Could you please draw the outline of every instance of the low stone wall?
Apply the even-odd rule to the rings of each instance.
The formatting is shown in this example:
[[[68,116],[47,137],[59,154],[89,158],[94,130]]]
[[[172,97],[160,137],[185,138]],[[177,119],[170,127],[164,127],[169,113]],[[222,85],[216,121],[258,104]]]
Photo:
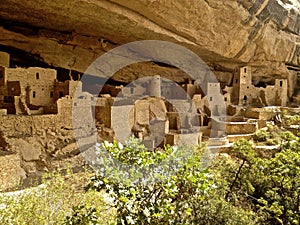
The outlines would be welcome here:
[[[59,118],[58,115],[35,115],[31,116],[21,115],[9,115],[5,116],[0,116],[0,129],[6,136],[13,137],[20,137],[25,135],[30,136],[34,135],[35,134],[39,135],[43,135],[47,129],[52,129],[60,126],[63,124],[59,122]]]
[[[249,140],[253,137],[253,134],[237,134],[235,135],[228,135],[227,137],[230,143],[233,143],[239,141],[240,139],[244,139]]]
[[[248,118],[258,119],[263,120],[268,120],[266,121],[272,120],[274,116],[280,112],[280,107],[265,107],[263,108],[249,108],[245,111],[244,116]]]
[[[257,129],[257,123],[255,122],[228,122],[230,123],[226,123],[226,134],[228,135],[245,134],[249,134],[254,133]]]

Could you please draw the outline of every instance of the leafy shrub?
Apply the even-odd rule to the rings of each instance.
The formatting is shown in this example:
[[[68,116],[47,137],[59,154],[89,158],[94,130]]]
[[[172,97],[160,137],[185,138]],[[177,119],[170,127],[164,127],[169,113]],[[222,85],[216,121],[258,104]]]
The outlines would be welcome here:
[[[273,146],[279,144],[278,140],[276,139],[269,138],[266,140],[266,144],[270,146]]]
[[[266,142],[269,137],[270,139],[270,135],[267,131],[261,130],[259,130],[254,133],[254,137],[253,137],[255,141],[260,142]]]
[[[202,159],[199,149],[179,148],[173,148],[166,146],[163,150],[149,151],[142,145],[138,139],[130,138],[124,146],[116,142],[112,143],[105,143],[97,147],[98,159],[95,165],[98,170],[98,175],[92,178],[87,188],[99,191],[104,190],[113,200],[113,205],[116,209],[117,213],[117,224],[198,224],[199,215],[197,211],[198,204],[215,188],[212,178],[208,171],[202,167]],[[109,156],[114,155],[114,160]],[[119,163],[114,162],[117,159]]]
[[[10,194],[6,193],[1,194],[0,203],[0,218],[1,224],[15,224],[22,225],[35,224],[39,225],[60,224],[65,224],[65,218],[72,213],[72,207],[78,205],[84,204],[87,208],[92,206],[97,209],[98,218],[106,224],[113,218],[113,211],[107,209],[102,195],[97,192],[84,192],[82,187],[87,181],[91,174],[90,172],[87,172],[75,174],[70,171],[65,175],[62,175],[59,171],[46,174],[43,179],[42,185],[34,188],[26,189],[22,191]]]
[[[74,206],[73,208],[73,212],[71,216],[67,216],[67,217],[64,223],[66,224],[64,225],[98,225],[99,223],[99,218],[97,214],[97,210],[93,207],[87,207],[84,205],[80,205],[78,206]]]
[[[254,212],[245,210],[230,203],[225,200],[225,193],[223,189],[217,188],[229,184],[219,174],[209,169],[203,167],[203,164],[208,165],[211,157],[204,146],[194,148],[186,147],[181,148],[166,146],[163,150],[149,151],[137,139],[131,138],[124,146],[116,142],[112,143],[105,143],[97,147],[98,160],[94,163],[94,167],[98,169],[98,175],[92,178],[86,189],[91,189],[99,191],[104,191],[113,199],[112,204],[116,209],[117,224],[186,224],[209,225],[221,225],[225,224],[232,225],[238,224],[243,225],[252,225],[256,224],[256,216]],[[243,154],[247,157],[247,147]],[[123,163],[115,163],[119,160]]]
[[[297,138],[294,134],[289,131],[283,131],[285,132],[281,132],[280,137],[282,141],[285,141],[289,142],[297,139]]]
[[[243,152],[247,149],[251,151],[249,143],[245,141],[239,141],[235,146],[236,150],[241,152],[234,155],[240,159],[238,165],[229,170],[228,163],[214,168],[221,173],[221,177],[225,179],[224,184],[222,188],[226,190],[229,186],[230,193],[233,197],[228,199],[232,204],[246,208],[256,214],[257,224],[271,225],[288,225],[299,224],[300,214],[299,200],[300,198],[300,157],[299,153],[300,147],[299,139],[293,136],[288,132],[282,132],[282,138],[286,141],[281,147],[281,151],[276,153],[270,158],[258,158],[256,154],[249,153],[245,155]]]
[[[284,121],[286,125],[300,125],[300,115],[296,115],[292,116],[287,115],[284,117]]]
[[[249,178],[249,182],[253,183],[255,188],[259,194],[259,210],[264,213],[264,218],[261,224],[284,224],[286,225],[299,224],[300,214],[299,202],[300,190],[300,154],[289,149],[285,148],[280,152],[276,154],[274,158],[261,160],[255,169],[256,170],[251,171],[252,175],[250,176],[259,176],[259,179]]]

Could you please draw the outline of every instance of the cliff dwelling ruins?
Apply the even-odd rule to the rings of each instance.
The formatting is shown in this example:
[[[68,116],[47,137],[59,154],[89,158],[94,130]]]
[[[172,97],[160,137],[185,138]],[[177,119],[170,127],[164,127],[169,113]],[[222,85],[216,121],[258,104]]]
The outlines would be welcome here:
[[[173,145],[197,145],[207,141],[211,149],[227,148],[233,142],[241,138],[249,139],[257,129],[264,127],[274,119],[280,110],[287,107],[289,103],[288,90],[288,81],[284,78],[277,78],[264,87],[258,87],[253,84],[251,66],[237,66],[232,73],[232,78],[230,83],[226,85],[207,81],[206,91],[201,89],[197,81],[189,80],[180,84],[168,80],[158,75],[136,80],[127,85],[104,85],[105,92],[96,95],[83,91],[81,80],[67,80],[63,82],[57,80],[57,70],[37,67],[19,68],[9,68],[9,54],[1,51],[0,56],[0,121],[1,127],[0,134],[1,162],[14,171],[16,182],[30,175],[58,167],[68,162],[77,166],[85,163],[78,149],[73,133],[74,129],[84,129],[84,126],[73,127],[72,119],[73,107],[80,107],[91,114],[82,117],[92,118],[93,123],[80,138],[85,142],[86,148],[90,147],[89,136],[96,132],[100,141],[125,141],[131,134],[142,140],[143,144],[150,149],[168,144]],[[222,112],[221,106],[224,102],[226,112]]]
[[[300,224],[300,0],[52,0],[1,0],[0,13],[0,225],[63,224],[90,224],[221,225],[227,224],[234,225],[289,225]]]

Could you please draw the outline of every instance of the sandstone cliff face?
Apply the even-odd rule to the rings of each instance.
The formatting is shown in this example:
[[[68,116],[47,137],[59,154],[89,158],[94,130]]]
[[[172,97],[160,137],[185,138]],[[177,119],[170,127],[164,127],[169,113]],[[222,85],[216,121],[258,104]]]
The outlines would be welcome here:
[[[255,72],[256,76],[273,75],[289,77],[291,89],[295,86],[295,73],[291,75],[287,69],[287,65],[293,67],[300,67],[300,27],[299,0],[183,0],[179,1],[171,0],[137,0],[133,1],[123,0],[32,0],[25,1],[15,0],[2,0],[0,7],[0,17],[1,21],[0,34],[0,46],[7,46],[22,50],[31,54],[40,60],[54,66],[84,72],[91,63],[99,56],[116,46],[133,41],[154,39],[175,42],[190,49],[196,53],[211,66],[223,70],[231,69],[237,64],[251,64],[259,67]],[[124,72],[115,78],[124,81]]]

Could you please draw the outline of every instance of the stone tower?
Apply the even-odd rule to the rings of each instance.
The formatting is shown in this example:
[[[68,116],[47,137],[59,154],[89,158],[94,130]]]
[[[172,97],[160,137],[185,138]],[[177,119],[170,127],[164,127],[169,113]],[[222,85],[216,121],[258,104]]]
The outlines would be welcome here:
[[[159,75],[155,75],[154,77],[153,75],[150,85],[150,96],[153,97],[159,97],[160,99],[161,95],[161,79]]]

